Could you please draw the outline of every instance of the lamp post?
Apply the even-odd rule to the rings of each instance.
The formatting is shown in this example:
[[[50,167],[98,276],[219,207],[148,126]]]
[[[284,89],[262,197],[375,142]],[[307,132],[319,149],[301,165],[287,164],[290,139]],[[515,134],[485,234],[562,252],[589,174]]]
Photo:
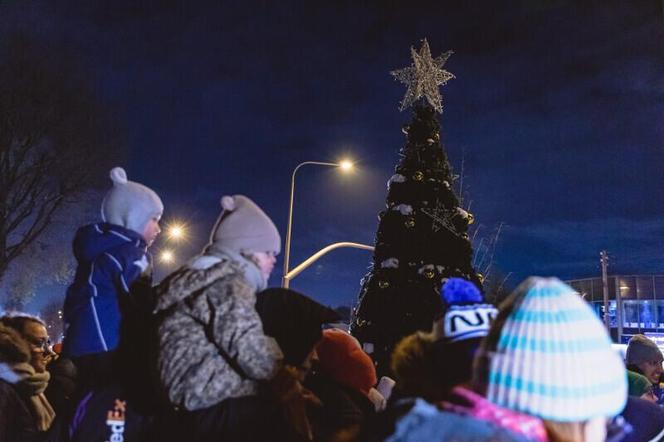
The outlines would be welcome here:
[[[289,287],[289,280],[285,277],[288,273],[289,269],[290,249],[292,229],[293,209],[294,203],[295,181],[295,177],[298,170],[305,165],[315,165],[333,167],[338,167],[345,171],[350,171],[353,167],[353,163],[347,160],[345,160],[338,163],[311,161],[306,161],[301,163],[296,166],[292,173],[291,181],[290,199],[286,238],[284,248],[284,263],[283,270],[282,287],[287,288]]]
[[[308,258],[283,276],[286,281],[285,287],[288,287],[288,283],[299,274],[324,255],[335,249],[344,247],[353,248],[371,251],[375,251],[373,246],[358,243],[350,242],[339,242],[327,246],[317,252]]]

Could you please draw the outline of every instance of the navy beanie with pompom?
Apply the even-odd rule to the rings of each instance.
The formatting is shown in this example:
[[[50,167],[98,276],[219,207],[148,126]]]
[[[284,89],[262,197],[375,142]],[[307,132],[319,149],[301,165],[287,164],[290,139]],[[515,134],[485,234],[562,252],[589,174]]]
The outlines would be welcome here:
[[[464,279],[455,277],[447,280],[441,288],[441,296],[444,307],[442,326],[438,333],[440,338],[447,342],[455,342],[473,338],[482,338],[487,334],[492,321],[497,315],[497,309],[492,305],[485,303],[481,293],[475,284]]]

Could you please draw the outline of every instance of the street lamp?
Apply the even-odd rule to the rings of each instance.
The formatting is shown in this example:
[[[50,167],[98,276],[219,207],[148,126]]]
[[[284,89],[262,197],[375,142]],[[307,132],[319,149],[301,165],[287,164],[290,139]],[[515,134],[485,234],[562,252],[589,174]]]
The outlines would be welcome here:
[[[351,161],[347,160],[343,160],[339,162],[338,165],[343,171],[349,171],[353,169],[354,165]]]
[[[335,249],[343,247],[374,251],[374,247],[372,246],[359,243],[349,242],[339,242],[327,246],[315,253],[300,264],[285,274],[284,279],[289,282],[303,271],[324,255]]]
[[[166,229],[167,238],[174,241],[178,241],[185,238],[186,234],[186,228],[184,224],[178,223],[170,223]]]
[[[284,277],[288,274],[289,268],[290,250],[292,227],[293,209],[294,203],[295,181],[295,177],[298,170],[305,165],[314,165],[334,167],[339,167],[342,171],[347,172],[353,169],[354,165],[350,160],[343,160],[337,163],[310,161],[306,161],[301,163],[296,166],[292,173],[291,180],[291,185],[289,211],[287,227],[287,232],[284,249],[284,262],[282,283],[282,287],[287,288],[289,287],[289,280]]]
[[[174,261],[175,257],[172,251],[168,250],[163,250],[159,256],[161,262],[165,264],[170,264]]]

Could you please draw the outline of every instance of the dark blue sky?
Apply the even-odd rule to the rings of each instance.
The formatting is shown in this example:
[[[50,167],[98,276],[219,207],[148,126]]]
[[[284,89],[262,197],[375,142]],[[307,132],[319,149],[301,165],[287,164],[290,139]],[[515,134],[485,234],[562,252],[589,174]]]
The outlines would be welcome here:
[[[223,194],[242,193],[254,198],[274,220],[285,238],[291,170],[302,160],[334,161],[347,154],[359,162],[356,174],[342,178],[335,170],[318,167],[303,168],[298,178],[291,262],[295,265],[330,242],[351,241],[373,244],[378,214],[385,203],[386,187],[405,139],[400,127],[410,120],[410,113],[397,111],[405,88],[389,76],[389,71],[410,64],[409,48],[427,37],[434,56],[450,49],[456,51],[445,67],[457,76],[444,88],[443,141],[458,174],[463,156],[466,193],[482,235],[487,235],[500,223],[505,223],[495,254],[495,265],[515,283],[529,274],[552,274],[567,278],[597,275],[599,251],[605,247],[612,255],[611,272],[663,273],[664,221],[664,17],[660,1],[572,1],[376,2],[248,1],[226,2],[88,2],[3,2],[0,7],[2,26],[27,29],[74,54],[104,102],[117,113],[126,134],[128,176],[156,188],[166,203],[166,218],[188,218],[192,224],[191,254],[203,244],[218,212],[218,200]],[[354,303],[371,255],[363,250],[337,250],[293,281],[293,287],[332,305]],[[277,286],[282,272],[276,271],[271,282]]]

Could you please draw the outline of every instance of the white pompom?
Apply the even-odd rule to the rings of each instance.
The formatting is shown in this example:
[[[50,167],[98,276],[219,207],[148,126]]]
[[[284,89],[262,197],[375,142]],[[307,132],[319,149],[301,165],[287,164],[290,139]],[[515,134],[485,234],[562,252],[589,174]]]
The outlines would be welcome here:
[[[110,172],[110,177],[112,181],[116,184],[126,184],[128,180],[127,181],[127,176],[125,170],[121,167],[114,167]]]
[[[235,209],[235,201],[233,197],[231,196],[223,196],[221,199],[221,205],[223,209],[227,211],[231,211]]]

